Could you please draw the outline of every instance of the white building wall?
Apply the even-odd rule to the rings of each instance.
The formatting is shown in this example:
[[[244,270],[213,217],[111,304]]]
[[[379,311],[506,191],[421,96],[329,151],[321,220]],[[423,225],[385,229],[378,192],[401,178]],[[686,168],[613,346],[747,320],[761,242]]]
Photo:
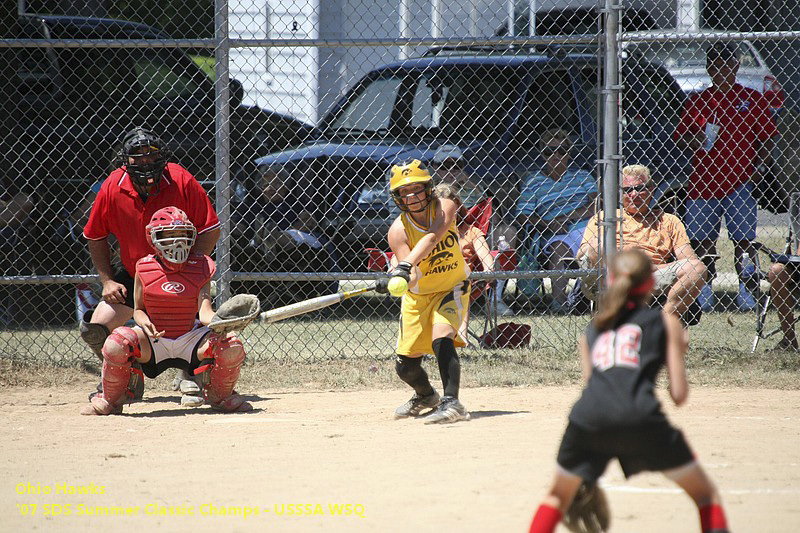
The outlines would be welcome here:
[[[252,48],[232,49],[230,55],[231,77],[241,81],[244,87],[244,103],[291,115],[301,120],[312,123],[316,122],[317,92],[318,83],[317,52],[315,48],[285,48]],[[229,0],[230,38],[273,39],[314,39],[318,37],[318,0],[305,0],[294,2],[287,2],[279,0]]]
[[[347,90],[369,71],[381,65],[398,60],[400,53],[399,47],[328,47],[320,49],[287,47],[278,49],[236,49],[231,51],[231,76],[244,84],[245,103],[289,114],[307,122],[316,123]],[[230,34],[232,38],[263,38],[392,39],[400,37],[400,0],[230,0]],[[490,37],[508,20],[509,0],[406,0],[409,12],[409,38],[466,36]],[[674,27],[677,2],[686,0],[625,0],[625,6],[647,10],[661,27]],[[603,4],[603,0],[535,0],[535,10],[563,9],[569,7],[589,7]],[[409,49],[409,58],[425,53],[427,46]],[[516,0],[517,9],[524,8],[528,0]],[[438,5],[438,16],[432,11]]]

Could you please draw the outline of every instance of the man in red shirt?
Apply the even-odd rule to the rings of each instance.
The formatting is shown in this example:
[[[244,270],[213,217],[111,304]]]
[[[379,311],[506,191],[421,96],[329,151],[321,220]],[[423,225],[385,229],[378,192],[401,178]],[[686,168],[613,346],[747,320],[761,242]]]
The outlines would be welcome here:
[[[698,256],[714,256],[722,217],[724,215],[729,236],[734,244],[736,270],[741,280],[739,301],[740,307],[751,307],[745,299],[757,282],[750,269],[742,267],[742,257],[745,253],[754,258],[756,253],[750,242],[756,238],[757,203],[752,194],[753,187],[765,174],[772,163],[771,154],[777,130],[766,99],[756,91],[744,87],[735,82],[739,64],[734,48],[728,43],[718,42],[709,48],[707,54],[707,69],[712,81],[712,86],[699,93],[690,96],[675,132],[675,139],[678,145],[694,152],[694,170],[690,179],[685,223],[688,235]],[[712,277],[715,273],[715,266],[712,259],[708,267]]]
[[[113,171],[102,185],[93,205],[84,232],[93,264],[99,275],[102,286],[102,299],[87,323],[87,316],[80,322],[81,336],[102,361],[102,346],[110,332],[128,322],[133,316],[133,288],[136,262],[152,252],[146,240],[145,229],[155,211],[168,206],[174,206],[184,211],[197,229],[197,239],[191,251],[208,256],[212,253],[220,234],[218,217],[204,189],[188,171],[178,164],[167,162],[170,155],[163,141],[151,132],[140,128],[135,128],[124,137],[120,154],[120,167]],[[181,400],[186,405],[199,405],[203,400],[198,396],[199,388],[182,372],[179,386],[184,393],[190,393]],[[111,233],[118,239],[123,270],[114,272],[111,265],[108,237]]]

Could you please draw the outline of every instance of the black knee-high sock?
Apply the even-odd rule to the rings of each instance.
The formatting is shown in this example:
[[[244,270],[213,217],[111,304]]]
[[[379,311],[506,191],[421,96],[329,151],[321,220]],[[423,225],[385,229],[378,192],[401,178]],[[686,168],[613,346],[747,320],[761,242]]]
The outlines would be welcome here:
[[[396,371],[399,377],[413,388],[419,395],[424,396],[431,395],[434,391],[427,374],[421,365],[422,357],[410,357],[398,355],[396,361]]]
[[[444,395],[458,398],[460,383],[460,362],[456,350],[453,339],[446,337],[437,339],[432,342],[444,388]]]

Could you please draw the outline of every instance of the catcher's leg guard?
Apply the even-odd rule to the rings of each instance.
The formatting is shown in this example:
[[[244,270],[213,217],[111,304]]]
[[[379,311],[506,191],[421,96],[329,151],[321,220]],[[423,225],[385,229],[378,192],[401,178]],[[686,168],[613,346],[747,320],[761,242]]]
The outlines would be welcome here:
[[[91,318],[90,312],[86,312],[79,324],[79,328],[80,336],[97,356],[101,362],[104,360],[102,349],[106,339],[110,335],[110,331],[105,325],[99,324],[94,324],[86,321]]]
[[[90,409],[84,409],[81,414],[95,414],[104,415],[122,412],[122,407],[127,395],[134,396],[130,384],[137,385],[132,377],[134,370],[132,366],[134,359],[141,355],[138,335],[134,330],[128,327],[118,327],[111,333],[104,344],[102,352],[104,356],[102,374],[103,392],[93,397],[90,401]],[[138,370],[138,379],[142,380],[141,370]]]
[[[234,387],[238,379],[245,354],[241,341],[234,337],[224,339],[212,333],[209,340],[209,346],[204,356],[204,365],[198,368],[198,384],[203,387],[203,393],[206,400],[212,408],[228,412],[252,410],[252,406],[234,391]],[[214,360],[209,362],[209,358]]]

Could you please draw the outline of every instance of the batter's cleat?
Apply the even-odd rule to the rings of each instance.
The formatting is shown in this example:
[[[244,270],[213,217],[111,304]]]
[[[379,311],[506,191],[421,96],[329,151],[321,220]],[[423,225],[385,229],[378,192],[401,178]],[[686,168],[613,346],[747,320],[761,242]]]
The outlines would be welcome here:
[[[445,396],[435,410],[423,419],[425,424],[437,424],[451,423],[463,420],[469,420],[470,416],[466,409],[457,398],[450,396]]]
[[[434,390],[430,395],[422,396],[416,393],[404,404],[395,410],[395,419],[400,419],[419,416],[423,410],[435,408],[440,403],[440,395]]]
[[[122,414],[123,408],[122,404],[118,405],[113,405],[103,398],[102,393],[99,393],[92,397],[88,405],[81,408],[80,414],[89,416],[98,415]]]
[[[230,396],[218,402],[208,402],[212,409],[224,412],[247,412],[253,410],[253,406],[237,393],[233,392]]]
[[[205,399],[201,396],[185,394],[181,398],[181,406],[186,407],[199,407],[205,404]]]

